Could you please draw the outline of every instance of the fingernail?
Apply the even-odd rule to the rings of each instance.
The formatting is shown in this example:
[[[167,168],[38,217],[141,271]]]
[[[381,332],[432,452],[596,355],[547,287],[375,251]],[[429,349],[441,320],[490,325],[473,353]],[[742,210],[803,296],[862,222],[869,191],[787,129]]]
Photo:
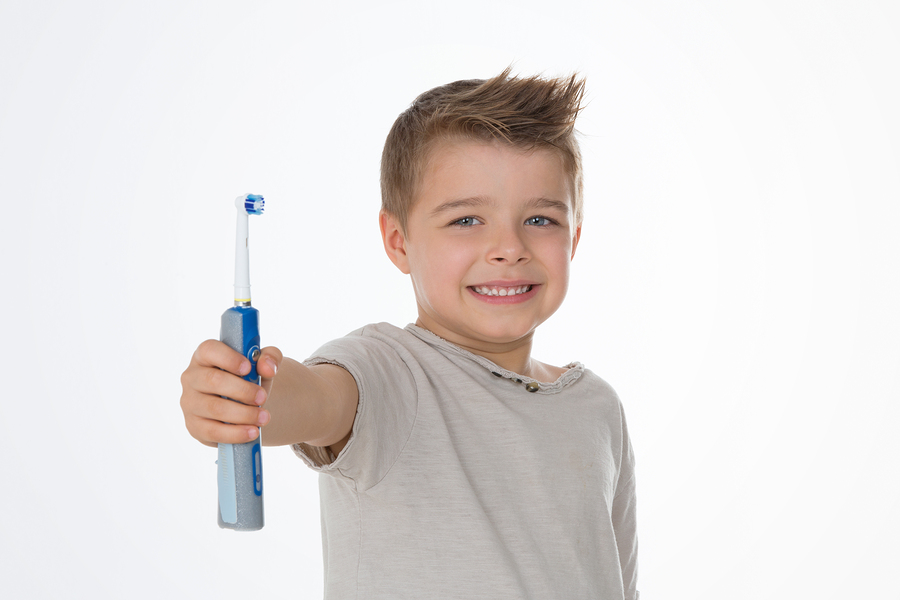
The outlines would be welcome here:
[[[266,359],[266,363],[270,366],[273,372],[273,373],[277,374],[277,365],[275,361],[271,357],[267,357]]]
[[[260,406],[265,402],[266,398],[266,394],[264,390],[260,389],[257,393],[255,400],[255,403]]]
[[[253,427],[255,428],[250,428],[248,429],[249,439],[253,440],[257,438],[259,434],[259,432],[258,428]]]
[[[250,362],[245,360],[241,364],[239,369],[239,373],[242,375],[246,375],[250,373],[252,367]]]
[[[267,411],[263,410],[259,412],[258,421],[258,422],[260,426],[264,425],[269,422],[270,418],[270,414]]]

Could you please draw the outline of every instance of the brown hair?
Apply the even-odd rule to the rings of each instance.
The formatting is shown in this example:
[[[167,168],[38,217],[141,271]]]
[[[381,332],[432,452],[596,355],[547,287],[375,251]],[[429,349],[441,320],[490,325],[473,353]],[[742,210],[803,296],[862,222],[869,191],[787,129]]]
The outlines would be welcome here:
[[[585,81],[574,75],[565,79],[552,79],[511,77],[508,68],[491,80],[462,80],[437,87],[420,95],[397,119],[387,137],[382,155],[381,174],[382,210],[396,217],[404,231],[430,150],[439,142],[454,139],[485,141],[499,140],[521,149],[549,148],[559,153],[572,185],[575,223],[580,224],[583,218],[583,182],[580,150],[575,135],[574,122],[582,107]]]

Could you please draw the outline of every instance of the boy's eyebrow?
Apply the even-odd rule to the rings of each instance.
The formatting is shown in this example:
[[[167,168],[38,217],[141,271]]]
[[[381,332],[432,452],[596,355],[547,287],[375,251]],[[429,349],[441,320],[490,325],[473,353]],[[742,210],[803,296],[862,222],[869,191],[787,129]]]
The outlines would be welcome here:
[[[549,198],[541,197],[529,201],[526,205],[530,208],[543,208],[559,210],[563,212],[568,213],[570,209],[569,203]]]
[[[475,208],[494,203],[485,197],[476,196],[476,197],[465,198],[444,202],[431,211],[430,215],[435,216],[445,212],[455,210],[461,208]],[[565,213],[569,212],[570,208],[569,203],[545,197],[539,197],[530,200],[525,203],[526,208],[541,209],[554,209]]]
[[[489,203],[488,200],[482,197],[469,197],[471,198],[466,198],[448,201],[441,204],[431,211],[430,215],[435,216],[445,212],[454,210],[460,208],[472,208],[482,206]]]

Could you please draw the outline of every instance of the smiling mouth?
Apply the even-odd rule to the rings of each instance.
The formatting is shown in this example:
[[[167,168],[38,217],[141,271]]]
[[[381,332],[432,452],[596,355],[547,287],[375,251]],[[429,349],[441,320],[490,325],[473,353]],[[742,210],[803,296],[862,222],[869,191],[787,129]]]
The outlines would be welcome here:
[[[524,285],[520,286],[505,287],[501,286],[472,286],[472,288],[477,294],[485,296],[513,296],[526,293],[532,290],[533,286],[531,285]]]

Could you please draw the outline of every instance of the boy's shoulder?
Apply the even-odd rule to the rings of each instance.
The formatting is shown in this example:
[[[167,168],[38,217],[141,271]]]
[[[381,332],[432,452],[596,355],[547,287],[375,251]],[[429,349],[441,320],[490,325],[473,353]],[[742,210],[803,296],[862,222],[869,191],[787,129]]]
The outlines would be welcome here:
[[[387,377],[408,379],[411,365],[421,364],[427,367],[428,358],[423,358],[425,344],[409,330],[413,327],[401,328],[386,322],[365,325],[342,336],[325,343],[303,362],[308,366],[325,363],[330,363],[343,367],[357,379],[358,384],[363,384],[363,379],[372,378],[378,380]],[[394,383],[401,383],[398,379]]]
[[[390,353],[414,343],[415,337],[407,330],[386,322],[379,322],[365,325],[342,336],[331,340],[322,345],[310,358],[334,352],[343,353]]]

